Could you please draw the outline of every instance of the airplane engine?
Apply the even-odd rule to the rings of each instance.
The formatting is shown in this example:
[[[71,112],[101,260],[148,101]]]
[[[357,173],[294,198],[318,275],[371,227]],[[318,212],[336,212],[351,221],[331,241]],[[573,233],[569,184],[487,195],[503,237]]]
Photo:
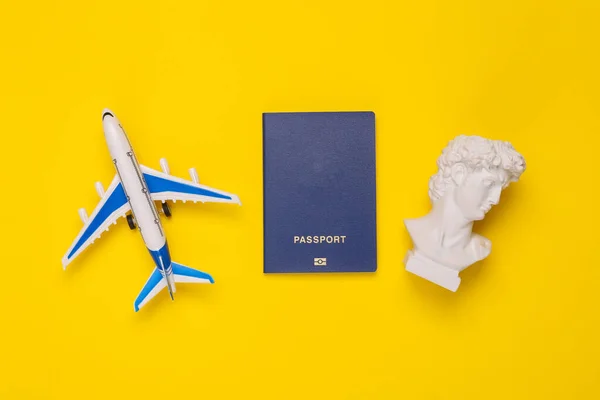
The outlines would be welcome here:
[[[86,211],[84,208],[80,208],[78,211],[80,217],[83,223],[86,224],[88,221],[88,216]]]
[[[170,175],[170,171],[168,163],[166,159],[161,157],[160,162],[161,170],[166,174]],[[166,201],[162,201],[161,205],[162,209],[163,212],[166,217],[171,217],[171,211],[169,206]]]
[[[160,161],[161,170],[166,174],[170,175],[170,171],[168,163],[166,159],[165,158],[161,158]]]
[[[199,182],[199,177],[197,172],[195,168],[190,168],[189,171],[190,176],[192,179],[194,183],[198,184]]]
[[[105,192],[105,191],[101,182],[96,182],[95,185],[96,190],[101,199],[102,197],[103,199]]]

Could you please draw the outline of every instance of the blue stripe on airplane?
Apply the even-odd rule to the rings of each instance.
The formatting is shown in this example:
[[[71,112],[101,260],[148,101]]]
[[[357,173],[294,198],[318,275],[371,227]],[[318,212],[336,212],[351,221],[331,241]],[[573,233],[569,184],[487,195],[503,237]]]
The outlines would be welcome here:
[[[156,251],[150,250],[149,251],[158,269],[162,269],[167,270],[171,267],[171,258],[168,246],[168,243],[165,242],[165,245],[160,249]]]
[[[211,191],[206,189],[200,188],[182,183],[173,181],[145,173],[144,177],[151,193],[170,192],[174,192],[197,195],[231,200],[231,197]]]
[[[122,187],[121,183],[118,183],[114,190],[101,208],[98,213],[90,223],[79,240],[77,242],[74,247],[68,255],[68,259],[85,243],[113,212],[124,205],[127,201],[125,194]]]

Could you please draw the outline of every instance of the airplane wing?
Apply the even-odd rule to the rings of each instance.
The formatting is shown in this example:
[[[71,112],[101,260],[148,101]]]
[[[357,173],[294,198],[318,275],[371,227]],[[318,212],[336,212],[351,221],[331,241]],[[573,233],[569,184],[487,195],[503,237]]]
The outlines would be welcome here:
[[[153,200],[160,201],[165,201],[169,200],[173,201],[214,202],[234,203],[242,205],[237,195],[232,194],[187,180],[163,173],[141,165],[140,167],[142,171]]]
[[[130,209],[129,204],[117,174],[115,176],[110,185],[92,213],[62,260],[64,270],[68,264],[91,244],[100,237],[103,232],[108,230],[110,225],[115,224],[119,218],[125,216]]]

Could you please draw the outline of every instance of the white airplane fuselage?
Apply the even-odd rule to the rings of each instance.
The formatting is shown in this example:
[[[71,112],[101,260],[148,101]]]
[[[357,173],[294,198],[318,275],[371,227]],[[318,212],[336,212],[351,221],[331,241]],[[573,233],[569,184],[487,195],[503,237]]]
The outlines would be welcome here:
[[[174,284],[172,273],[171,259],[165,235],[158,212],[139,165],[129,140],[118,119],[108,110],[104,110],[102,120],[105,138],[111,157],[130,207],[137,226],[148,249],[157,267],[166,279],[170,294],[174,291]]]

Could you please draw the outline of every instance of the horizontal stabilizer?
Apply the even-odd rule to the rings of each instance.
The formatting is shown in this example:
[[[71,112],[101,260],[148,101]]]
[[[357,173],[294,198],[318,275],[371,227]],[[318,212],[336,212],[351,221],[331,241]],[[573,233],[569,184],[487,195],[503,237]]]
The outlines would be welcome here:
[[[175,262],[172,262],[172,268],[176,283],[214,283],[214,279],[207,273],[179,264]]]
[[[175,287],[174,283],[214,283],[213,277],[204,272],[173,262],[171,263],[172,275],[168,275],[171,280],[170,282],[173,293],[175,291]],[[158,268],[155,268],[142,290],[134,302],[134,309],[136,312],[145,305],[163,289],[167,286],[167,281]]]
[[[136,312],[161,291],[166,285],[166,279],[163,277],[158,268],[155,268],[142,290],[136,299],[134,303],[134,309]]]

